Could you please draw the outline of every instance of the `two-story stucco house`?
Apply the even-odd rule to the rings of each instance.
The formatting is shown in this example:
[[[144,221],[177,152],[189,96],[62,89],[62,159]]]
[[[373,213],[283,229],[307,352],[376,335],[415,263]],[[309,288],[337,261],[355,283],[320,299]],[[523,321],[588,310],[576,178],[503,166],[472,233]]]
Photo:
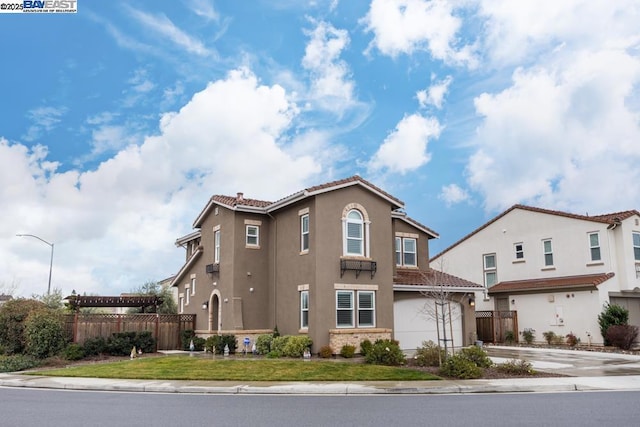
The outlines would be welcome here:
[[[282,335],[307,334],[312,340],[314,353],[327,344],[337,353],[345,343],[357,346],[363,339],[394,338],[394,316],[402,317],[400,323],[408,325],[405,334],[408,348],[415,348],[420,338],[429,339],[428,332],[416,330],[416,322],[404,321],[407,316],[415,318],[418,314],[404,310],[394,314],[394,294],[399,299],[425,301],[418,291],[428,287],[428,240],[438,236],[435,232],[406,216],[403,202],[358,176],[311,187],[274,202],[245,198],[241,192],[234,197],[214,195],[192,224],[196,231],[178,239],[175,244],[186,249],[186,262],[173,279],[172,286],[177,287],[179,312],[196,314],[196,333],[201,336],[224,333],[235,334],[238,339],[249,338],[252,342],[258,334],[271,333],[276,326]],[[444,285],[451,289],[466,316],[456,324],[460,336],[471,337],[474,327],[473,308],[459,303],[479,286],[447,275]],[[405,307],[418,305],[404,302]]]
[[[584,343],[603,344],[603,338],[600,333],[597,317],[602,311],[605,303],[617,304],[630,309],[630,323],[640,326],[640,212],[633,210],[597,216],[581,215],[520,205],[515,205],[440,253],[431,260],[431,266],[471,281],[484,284],[484,290],[476,296],[476,310],[516,311],[520,334],[524,328],[535,329],[538,342],[543,340],[542,332],[550,331],[563,337],[572,332]]]

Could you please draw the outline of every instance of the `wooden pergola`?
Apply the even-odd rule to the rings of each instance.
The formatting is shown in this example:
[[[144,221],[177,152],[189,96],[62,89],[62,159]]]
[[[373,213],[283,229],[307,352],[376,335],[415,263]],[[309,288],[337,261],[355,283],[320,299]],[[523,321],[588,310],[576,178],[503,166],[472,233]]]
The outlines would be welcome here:
[[[163,303],[163,298],[158,296],[139,296],[135,295],[119,296],[87,296],[71,295],[65,298],[73,310],[86,307],[139,307],[143,310],[148,307],[154,307],[156,308]]]

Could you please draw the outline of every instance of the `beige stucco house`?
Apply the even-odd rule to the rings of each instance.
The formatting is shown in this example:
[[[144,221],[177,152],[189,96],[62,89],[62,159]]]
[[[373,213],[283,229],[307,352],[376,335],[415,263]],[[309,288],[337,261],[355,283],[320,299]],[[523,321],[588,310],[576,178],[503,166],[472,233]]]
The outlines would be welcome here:
[[[551,331],[563,337],[572,332],[584,343],[603,344],[597,320],[605,303],[618,304],[630,310],[630,323],[640,326],[640,213],[635,210],[592,216],[575,214],[520,205],[515,205],[480,227],[431,259],[431,266],[474,282],[483,284],[485,289],[476,296],[476,310],[516,310],[520,334],[524,328],[535,329],[537,341],[543,341],[543,332]]]
[[[195,231],[178,239],[175,244],[186,249],[185,263],[171,283],[177,289],[179,312],[196,314],[196,333],[201,336],[224,333],[235,334],[239,341],[278,329],[284,335],[307,334],[314,343],[312,351],[317,352],[323,345],[331,345],[335,353],[346,343],[357,346],[365,339],[404,337],[401,346],[414,349],[424,339],[432,339],[430,331],[419,327],[429,322],[414,310],[426,301],[420,292],[436,283],[428,279],[429,240],[438,236],[435,232],[408,217],[400,200],[358,176],[308,188],[274,202],[251,199],[239,192],[235,197],[218,195],[212,196],[193,224]],[[479,285],[448,276],[437,283],[449,289],[460,314],[455,326],[458,330],[458,347],[473,340],[473,310],[467,299]],[[394,312],[394,303],[405,308]],[[405,330],[393,329],[399,323]]]

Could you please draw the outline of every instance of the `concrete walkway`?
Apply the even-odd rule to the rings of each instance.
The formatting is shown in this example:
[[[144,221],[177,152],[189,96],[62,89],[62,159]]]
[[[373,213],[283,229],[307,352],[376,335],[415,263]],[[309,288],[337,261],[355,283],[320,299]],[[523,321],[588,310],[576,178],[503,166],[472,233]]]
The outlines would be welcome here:
[[[583,376],[505,379],[455,380],[428,381],[390,382],[270,382],[184,381],[148,380],[122,380],[91,378],[70,378],[27,375],[16,373],[0,374],[0,387],[18,387],[73,390],[208,394],[286,394],[309,395],[437,394],[476,393],[541,392],[640,390],[640,356],[609,354],[563,350],[535,349],[526,348],[526,359],[532,363],[535,369],[542,371],[553,371],[566,374],[570,371],[595,373],[595,375]],[[490,347],[486,349],[496,363],[512,357],[513,347]],[[626,375],[608,375],[604,366],[624,364]],[[588,364],[595,364],[599,369],[590,370]]]

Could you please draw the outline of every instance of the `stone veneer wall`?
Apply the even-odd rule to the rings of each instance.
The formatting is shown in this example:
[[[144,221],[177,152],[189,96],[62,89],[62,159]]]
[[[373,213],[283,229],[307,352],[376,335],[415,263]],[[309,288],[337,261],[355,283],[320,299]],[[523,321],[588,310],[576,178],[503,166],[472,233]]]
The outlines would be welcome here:
[[[360,343],[366,339],[367,339],[373,343],[379,339],[391,339],[392,330],[384,328],[373,328],[369,329],[329,329],[329,344],[331,347],[334,354],[338,354],[344,345],[353,345],[356,349],[356,353],[360,353]]]

